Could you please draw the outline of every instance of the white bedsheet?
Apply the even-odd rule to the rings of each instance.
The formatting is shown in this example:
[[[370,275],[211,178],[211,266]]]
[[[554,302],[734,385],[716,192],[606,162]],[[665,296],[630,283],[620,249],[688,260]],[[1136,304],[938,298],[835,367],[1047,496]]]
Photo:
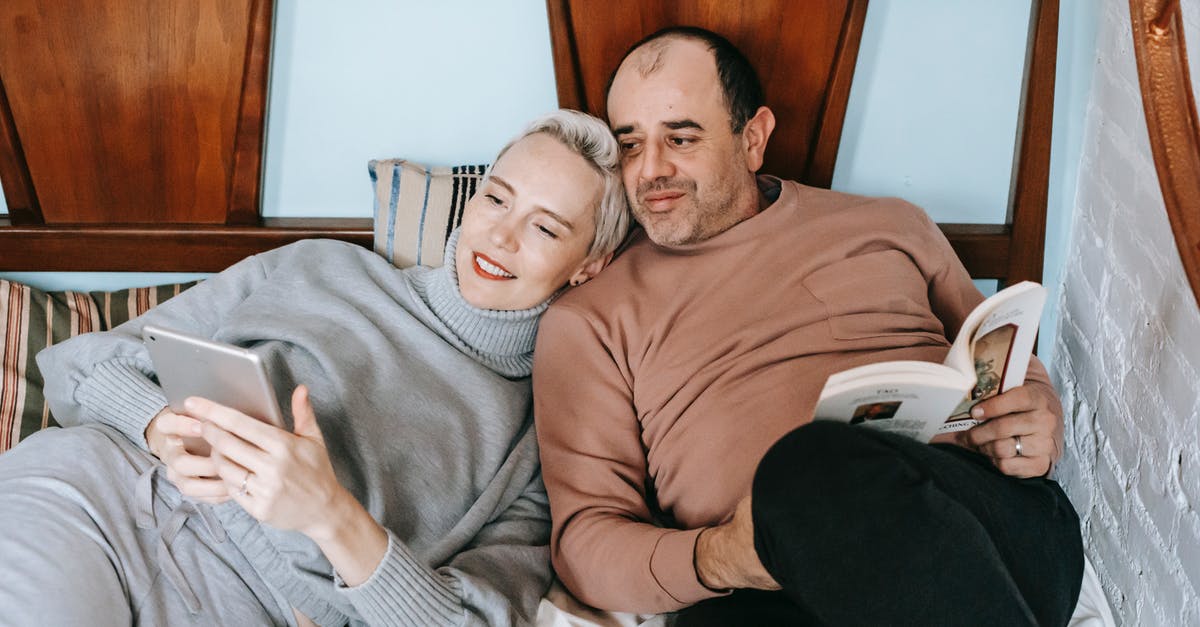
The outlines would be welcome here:
[[[556,581],[540,605],[537,620],[537,627],[660,627],[665,624],[663,616],[644,616],[626,613],[602,612],[586,606],[578,601]],[[1078,604],[1069,623],[1070,627],[1115,627],[1115,622],[1098,578],[1091,564],[1085,559],[1085,570]]]

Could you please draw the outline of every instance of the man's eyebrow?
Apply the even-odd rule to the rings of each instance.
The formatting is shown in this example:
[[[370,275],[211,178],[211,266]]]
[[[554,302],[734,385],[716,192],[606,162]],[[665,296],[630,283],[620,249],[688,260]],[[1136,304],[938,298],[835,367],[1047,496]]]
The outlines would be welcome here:
[[[677,130],[690,128],[702,131],[705,129],[698,123],[691,119],[683,119],[681,120],[677,120],[664,122],[663,125],[672,130]]]
[[[671,130],[689,129],[704,130],[703,126],[691,119],[683,119],[681,120],[673,120],[662,123],[662,125]],[[634,132],[635,129],[633,125],[626,125],[617,127],[612,130],[613,134],[618,137]]]

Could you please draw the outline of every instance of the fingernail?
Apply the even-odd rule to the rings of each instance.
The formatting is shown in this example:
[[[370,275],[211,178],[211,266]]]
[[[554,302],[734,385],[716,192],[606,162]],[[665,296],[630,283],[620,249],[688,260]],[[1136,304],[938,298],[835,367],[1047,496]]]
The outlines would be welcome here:
[[[203,427],[201,423],[197,422],[192,425],[191,429],[192,433],[197,435],[201,435],[203,431]]]
[[[984,417],[984,411],[981,407],[975,406],[977,407],[972,408],[971,413],[972,417],[976,418],[976,419]]]

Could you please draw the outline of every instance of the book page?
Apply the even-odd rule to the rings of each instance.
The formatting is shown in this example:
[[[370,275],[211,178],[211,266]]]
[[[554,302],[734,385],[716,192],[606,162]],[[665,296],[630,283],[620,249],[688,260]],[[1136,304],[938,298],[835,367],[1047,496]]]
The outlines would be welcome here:
[[[961,333],[970,333],[966,344],[971,365],[976,381],[966,398],[964,398],[938,433],[958,432],[979,424],[969,416],[970,409],[979,402],[1023,384],[1030,361],[1045,298],[1045,289],[1036,283],[1023,282],[998,293],[987,300],[969,316]],[[963,364],[950,362],[962,359],[962,353],[956,354],[952,351],[947,357],[947,364],[962,370]],[[954,346],[963,346],[957,337]]]
[[[915,361],[880,362],[848,370],[829,377],[814,413],[814,419],[835,420],[900,434],[925,442],[933,436],[953,407],[968,391],[971,381],[953,370],[939,364]]]

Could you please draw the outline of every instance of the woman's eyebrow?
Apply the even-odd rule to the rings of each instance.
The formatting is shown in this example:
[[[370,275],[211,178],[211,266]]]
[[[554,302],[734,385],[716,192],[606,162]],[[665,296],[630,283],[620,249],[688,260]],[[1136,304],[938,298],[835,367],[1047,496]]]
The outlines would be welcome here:
[[[565,228],[569,230],[573,230],[574,226],[570,221],[563,216],[547,208],[541,206],[537,206],[534,208],[548,216],[561,224]]]
[[[499,176],[494,175],[490,175],[487,180],[495,182],[498,185],[502,187],[510,193],[515,195],[515,190],[512,185]]]

